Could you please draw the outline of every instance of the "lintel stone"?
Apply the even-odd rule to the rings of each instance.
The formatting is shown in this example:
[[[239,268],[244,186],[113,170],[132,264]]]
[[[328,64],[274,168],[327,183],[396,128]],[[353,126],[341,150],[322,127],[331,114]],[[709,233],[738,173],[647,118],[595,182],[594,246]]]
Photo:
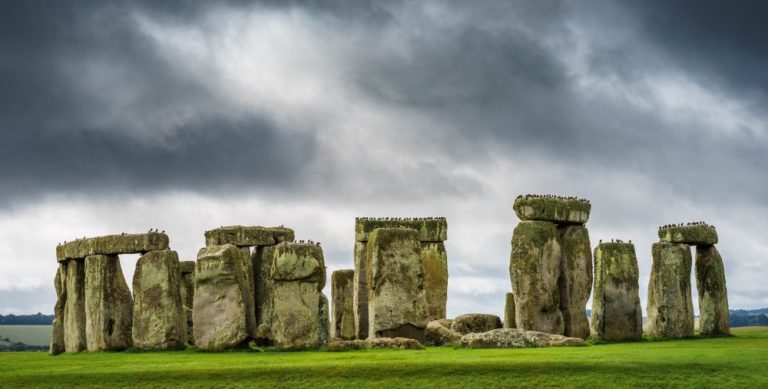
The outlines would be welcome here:
[[[284,227],[238,226],[223,227],[211,230],[205,232],[206,244],[208,246],[231,244],[239,247],[250,246],[271,246],[283,241],[293,241],[295,237],[292,229]]]
[[[80,239],[57,246],[57,262],[63,262],[69,259],[83,259],[88,256],[94,255],[141,254],[151,251],[160,250],[167,250],[169,247],[169,237],[163,233],[150,232],[139,234],[128,234],[112,235],[90,238]]]

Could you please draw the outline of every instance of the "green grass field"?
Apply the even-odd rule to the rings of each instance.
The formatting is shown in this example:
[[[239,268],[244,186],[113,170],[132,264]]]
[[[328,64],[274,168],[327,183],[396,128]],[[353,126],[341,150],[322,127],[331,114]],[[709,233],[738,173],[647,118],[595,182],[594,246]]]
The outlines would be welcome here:
[[[51,334],[51,325],[0,325],[0,338],[8,338],[12,341],[17,342],[21,342],[28,345],[46,345],[50,344]]]
[[[38,352],[0,353],[0,387],[81,386],[119,387],[124,386],[158,387],[346,387],[511,387],[524,386],[547,387],[747,387],[751,388],[768,387],[768,327],[736,329],[732,337],[594,345],[590,347],[489,350],[455,349],[451,347],[432,347],[422,351],[368,350],[345,352],[252,352],[204,353],[191,351],[132,353],[93,353],[65,354],[54,357]]]

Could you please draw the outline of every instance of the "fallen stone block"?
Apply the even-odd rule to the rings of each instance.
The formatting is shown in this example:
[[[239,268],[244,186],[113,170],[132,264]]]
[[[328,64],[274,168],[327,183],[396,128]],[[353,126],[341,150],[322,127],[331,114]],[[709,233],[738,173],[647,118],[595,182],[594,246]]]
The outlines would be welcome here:
[[[353,304],[353,294],[354,270],[337,270],[332,273],[331,281],[331,291],[333,304],[331,333],[331,337],[346,340],[351,340],[356,338],[354,313]]]
[[[425,275],[424,283],[425,287],[425,296],[427,304],[428,314],[429,320],[435,320],[445,318],[446,314],[448,279],[448,272],[447,257],[444,242],[421,242],[421,257]]]
[[[343,351],[360,350],[368,348],[368,343],[364,340],[349,340],[337,339],[333,339],[328,342],[325,348],[327,351],[331,351],[336,352]]]
[[[651,336],[662,338],[676,338],[692,336],[694,329],[694,316],[690,286],[692,260],[689,246],[685,244],[663,243],[654,243],[652,247],[652,255],[653,261],[648,290],[648,304],[647,308],[648,322],[648,331]]]
[[[87,351],[107,351],[122,350],[132,346],[133,297],[122,272],[118,255],[93,255],[85,258],[85,306]]]
[[[715,228],[705,224],[691,224],[693,225],[672,226],[664,227],[659,229],[658,234],[661,242],[672,243],[684,243],[690,245],[713,245],[718,243],[718,236]]]
[[[456,343],[461,338],[462,334],[450,329],[450,323],[447,327],[439,320],[434,320],[427,323],[425,332],[426,344],[431,345],[438,346],[446,344]]]
[[[447,240],[447,222],[445,218],[356,218],[355,225],[355,238],[357,242],[366,242],[370,240],[370,236],[374,230],[381,228],[399,228],[412,229],[418,231],[418,240],[422,242],[442,242]]]
[[[397,337],[392,338],[386,337],[381,338],[371,338],[366,341],[371,349],[390,349],[413,350],[421,350],[425,347],[419,342],[413,338]]]
[[[505,302],[505,315],[504,319],[503,328],[517,328],[515,320],[515,309],[514,294],[510,292],[511,293],[506,293]]]
[[[700,313],[699,322],[700,334],[705,335],[730,335],[730,328],[729,309],[725,273],[722,258],[714,245],[701,245],[696,248],[695,272],[697,287]]]
[[[180,261],[180,272],[181,276],[180,281],[180,291],[183,310],[187,325],[187,342],[194,345],[193,324],[193,317],[192,319],[193,308],[195,275],[195,261]]]
[[[80,239],[57,246],[57,260],[60,262],[70,259],[83,259],[88,256],[93,255],[102,255],[129,254],[138,253],[143,254],[150,251],[168,249],[169,243],[169,239],[167,235],[163,233],[150,232],[141,234],[124,234]]]
[[[489,314],[471,313],[473,314],[466,314],[458,316],[453,319],[451,329],[456,332],[462,334],[485,332],[495,329],[502,328],[502,324],[501,320],[498,316]]]
[[[64,315],[64,343],[66,352],[78,352],[87,349],[85,317],[85,264],[83,259],[71,259],[66,261],[66,299]]]
[[[519,196],[515,201],[513,207],[519,219],[526,221],[546,221],[558,224],[583,224],[587,222],[591,211],[591,205],[587,200],[579,199],[568,199],[555,197],[541,196]]]
[[[64,329],[64,321],[66,301],[66,263],[59,263],[54,282],[57,299],[54,309],[54,318],[52,324],[52,333],[49,351],[50,355],[57,355],[65,352]]]
[[[639,295],[639,273],[634,244],[626,243],[600,243],[595,249],[594,255],[595,263],[595,274],[594,293],[592,305],[592,335],[594,339],[609,340],[642,340],[642,313]]]
[[[178,256],[175,251],[167,250],[149,251],[138,259],[134,275],[133,284],[134,297],[132,334],[134,348],[153,350],[182,348],[187,340],[186,317],[183,310],[182,301],[180,292],[181,284],[180,280],[181,276]]]
[[[239,247],[248,246],[270,246],[285,241],[294,241],[294,232],[291,228],[281,227],[241,226],[228,226],[210,230],[205,232],[206,246],[214,246],[228,244],[232,244]]]
[[[539,347],[562,346],[586,346],[584,339],[533,331],[527,331],[519,329],[512,329],[504,328],[502,329],[497,329],[482,333],[473,333],[464,335],[459,341],[458,346],[468,348],[522,348]]]
[[[586,339],[590,334],[590,325],[586,315],[586,305],[591,293],[593,279],[592,256],[589,234],[586,227],[578,225],[576,226],[563,226],[558,228],[561,248],[562,248],[561,265],[561,273],[558,282],[558,287],[560,291],[560,309],[562,313],[564,324],[563,336]]]

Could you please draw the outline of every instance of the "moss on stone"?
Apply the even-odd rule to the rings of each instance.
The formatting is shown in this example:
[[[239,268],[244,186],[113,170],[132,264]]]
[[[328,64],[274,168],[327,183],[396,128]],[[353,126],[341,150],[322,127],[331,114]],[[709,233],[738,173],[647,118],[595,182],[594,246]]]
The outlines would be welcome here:
[[[666,227],[659,229],[658,234],[659,237],[662,242],[673,243],[683,243],[691,245],[713,245],[718,243],[718,237],[716,229],[713,226],[699,224],[697,225],[690,225]]]
[[[653,263],[649,282],[647,314],[648,318],[648,331],[650,335],[660,338],[679,338],[693,335],[694,317],[690,284],[692,259],[689,245],[662,242],[653,244],[652,249]]]
[[[725,273],[722,258],[714,245],[703,245],[696,248],[696,254],[695,271],[699,304],[699,327],[701,335],[730,335],[729,309]]]
[[[166,234],[153,232],[140,234],[111,235],[91,238],[80,239],[57,246],[57,260],[60,262],[70,259],[83,259],[90,255],[106,255],[121,254],[144,253],[156,250],[166,250],[169,246],[169,239]]]
[[[183,347],[187,339],[186,318],[184,314],[180,291],[181,285],[178,255],[175,251],[167,250],[150,251],[138,259],[133,280],[134,301],[133,310],[133,326],[132,330],[133,344],[136,348],[153,350],[162,349],[174,349]]]
[[[637,340],[642,338],[642,313],[638,291],[638,278],[639,274],[634,245],[627,243],[600,243],[595,249],[594,259],[595,265],[595,276],[592,309],[592,335],[594,339],[611,340]]]
[[[332,273],[331,282],[332,305],[331,326],[331,337],[346,340],[351,340],[356,338],[353,301],[354,270],[337,270]]]
[[[242,226],[241,226],[240,225],[223,227],[211,230],[205,232],[206,244],[208,246],[228,244],[232,244],[239,247],[246,246],[269,246],[285,241],[293,241],[295,237],[293,229],[283,227]]]
[[[397,220],[389,219],[363,218],[357,218],[355,224],[355,235],[356,241],[362,242],[369,241],[371,233],[376,229],[381,228],[402,228],[413,229],[419,232],[418,238],[422,242],[441,242],[447,240],[447,222],[445,218],[422,219],[418,220],[408,219]]]
[[[275,252],[271,269],[271,276],[274,281],[288,281],[303,280],[316,282],[320,291],[325,285],[325,275],[326,271],[322,249],[319,245],[308,243],[283,242],[275,247]]]
[[[593,279],[592,256],[589,235],[587,228],[581,225],[567,225],[558,227],[560,244],[562,249],[560,276],[558,286],[560,293],[560,309],[563,315],[565,336],[585,339],[590,335],[589,324],[586,314],[586,305],[591,293]]]
[[[132,336],[133,300],[131,292],[125,280],[117,255],[94,255],[85,258],[85,303],[87,351],[123,350],[132,346]]]
[[[518,197],[515,201],[513,207],[518,217],[522,220],[548,221],[560,224],[583,224],[587,222],[591,211],[591,205],[588,201],[573,199],[566,199],[543,197]]]

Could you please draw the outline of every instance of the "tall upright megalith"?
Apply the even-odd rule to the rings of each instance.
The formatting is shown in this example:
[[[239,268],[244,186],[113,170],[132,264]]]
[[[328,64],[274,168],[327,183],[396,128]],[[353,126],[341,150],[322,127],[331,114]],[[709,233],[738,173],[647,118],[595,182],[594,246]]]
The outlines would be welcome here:
[[[424,285],[428,311],[428,317],[432,320],[445,318],[446,312],[448,276],[447,256],[444,243],[447,238],[447,222],[445,218],[356,218],[355,225],[355,235],[356,239],[354,251],[355,272],[354,277],[353,303],[357,339],[364,339],[369,336],[368,299],[367,272],[368,266],[367,248],[371,233],[375,230],[381,228],[404,228],[417,230],[421,249],[421,260],[425,276]]]
[[[353,294],[354,270],[337,270],[332,273],[331,282],[332,305],[331,326],[331,337],[346,340],[356,339],[353,303]]]
[[[695,271],[700,313],[699,322],[700,334],[705,335],[725,335],[730,334],[730,327],[729,310],[725,274],[722,258],[714,245],[698,245],[696,249]]]
[[[369,338],[386,337],[407,337],[425,344],[425,330],[429,316],[424,283],[424,268],[421,258],[421,247],[418,230],[402,228],[377,228],[370,235],[366,255],[368,260],[367,283],[368,290]]]
[[[181,286],[180,280],[181,276],[178,256],[176,252],[171,250],[155,250],[142,255],[137,262],[133,282],[134,299],[132,336],[134,347],[141,349],[171,349],[183,347],[187,339],[186,318],[184,314],[180,290]]]
[[[85,265],[84,260],[78,259],[69,259],[66,264],[66,300],[64,314],[64,343],[66,352],[77,352],[85,350],[87,346],[85,319]]]
[[[56,355],[65,352],[64,333],[64,315],[66,303],[66,265],[62,263],[58,266],[54,281],[55,290],[57,298],[54,309],[54,318],[52,324],[52,333],[49,351],[50,355]]]
[[[193,311],[193,306],[195,278],[195,261],[180,261],[180,292],[183,310],[187,325],[187,342],[194,344],[192,313]]]
[[[634,246],[630,243],[612,243],[601,243],[595,248],[594,257],[594,289],[592,307],[592,335],[594,339],[609,340],[637,340],[642,339],[642,313],[639,295],[639,271]]]
[[[124,277],[118,255],[92,255],[85,258],[85,306],[87,351],[121,350],[132,346],[133,298]]]
[[[652,255],[653,261],[648,289],[648,303],[647,307],[648,325],[648,333],[653,336],[664,338],[676,338],[692,336],[694,329],[694,312],[693,312],[690,281],[692,260],[689,246],[684,243],[673,243],[662,242],[652,244]]]
[[[510,276],[512,284],[517,328],[583,338],[589,337],[589,326],[586,314],[586,305],[592,289],[592,255],[588,231],[584,225],[588,220],[591,209],[589,201],[572,197],[564,197],[548,195],[517,196],[513,207],[520,222],[513,232],[510,262]]]
[[[513,293],[510,292],[505,294],[505,313],[504,317],[503,328],[517,328],[515,312],[515,302]]]

